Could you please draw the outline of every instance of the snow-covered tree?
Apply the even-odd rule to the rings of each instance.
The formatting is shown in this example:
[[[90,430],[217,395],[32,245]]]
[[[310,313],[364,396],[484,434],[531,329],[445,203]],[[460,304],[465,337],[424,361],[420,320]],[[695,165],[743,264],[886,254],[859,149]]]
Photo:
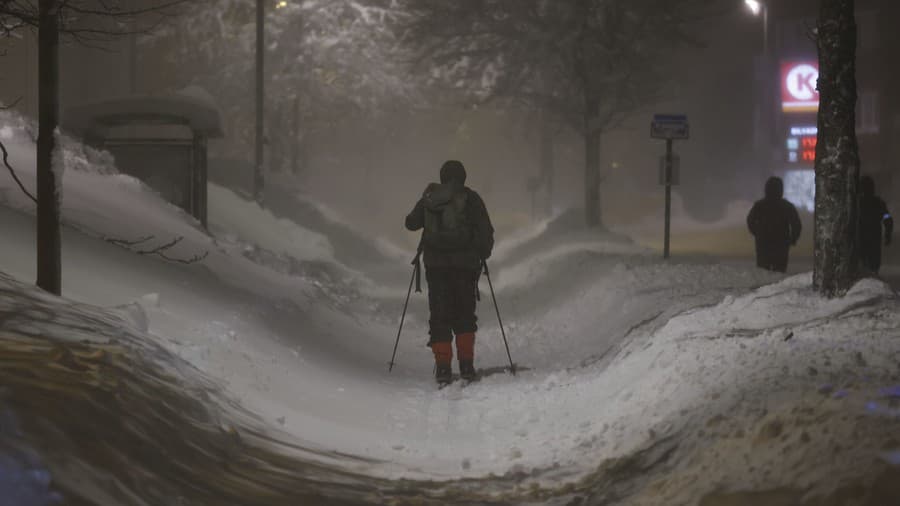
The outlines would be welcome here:
[[[855,115],[857,95],[856,80],[856,56],[857,34],[854,12],[854,0],[822,0],[817,29],[817,41],[820,70],[818,85],[820,96],[820,108],[818,114],[818,139],[815,168],[816,174],[814,268],[814,285],[823,295],[831,297],[845,293],[857,276],[857,235],[858,219],[857,196],[860,164],[855,126]]]
[[[552,150],[552,122],[570,127],[583,136],[585,151],[584,185],[586,222],[589,227],[600,225],[600,141],[603,131],[618,125],[632,113],[663,95],[666,82],[663,70],[671,50],[692,41],[686,34],[685,26],[710,0],[481,0],[465,2],[449,2],[441,0],[405,0],[410,12],[406,40],[417,54],[416,63],[431,77],[432,82],[461,93],[472,101],[504,101],[536,111],[542,125],[542,146]],[[552,155],[543,155],[544,164],[552,163]]]
[[[300,145],[312,134],[343,120],[378,111],[398,101],[409,100],[414,90],[413,84],[405,75],[394,28],[401,12],[395,0],[286,0],[272,3],[266,14],[265,27],[266,49],[265,60],[267,135],[274,168],[285,166],[291,146]],[[170,34],[180,41],[181,51],[177,58],[192,74],[185,77],[208,89],[222,104],[230,135],[238,141],[230,154],[237,156],[244,151],[243,145],[253,138],[253,102],[252,97],[255,42],[255,0],[208,0],[197,4],[192,12]],[[304,158],[303,151],[290,157]]]

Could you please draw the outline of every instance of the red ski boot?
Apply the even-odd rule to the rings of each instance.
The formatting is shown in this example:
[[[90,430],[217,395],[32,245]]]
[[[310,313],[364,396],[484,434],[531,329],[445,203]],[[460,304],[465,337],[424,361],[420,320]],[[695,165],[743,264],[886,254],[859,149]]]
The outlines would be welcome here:
[[[459,363],[460,377],[465,380],[470,381],[476,379],[476,372],[474,366],[474,350],[475,332],[456,335],[456,342],[458,359]]]
[[[433,342],[431,346],[435,359],[435,379],[440,386],[446,385],[452,382],[452,365],[451,367],[453,353],[451,342]]]

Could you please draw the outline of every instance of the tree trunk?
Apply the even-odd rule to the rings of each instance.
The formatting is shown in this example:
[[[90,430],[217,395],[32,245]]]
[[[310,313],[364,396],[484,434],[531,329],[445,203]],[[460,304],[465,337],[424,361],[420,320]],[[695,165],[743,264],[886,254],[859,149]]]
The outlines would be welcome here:
[[[40,0],[39,9],[39,50],[38,54],[39,66],[39,122],[36,163],[37,195],[37,286],[56,295],[61,295],[61,248],[60,225],[60,201],[59,186],[63,167],[59,166],[54,172],[54,156],[56,149],[56,132],[59,122],[59,0]]]
[[[600,167],[599,144],[601,131],[596,126],[599,105],[598,101],[593,95],[593,89],[585,56],[585,38],[590,29],[588,21],[592,14],[592,4],[587,0],[578,1],[578,11],[582,13],[583,23],[578,38],[577,48],[575,57],[576,71],[583,87],[584,105],[582,130],[584,139],[585,155],[584,190],[585,194],[584,207],[586,224],[588,228],[594,228],[600,225],[601,221],[600,196],[599,191]]]
[[[540,138],[540,151],[539,155],[540,165],[540,177],[545,189],[545,194],[544,211],[545,215],[550,216],[553,210],[553,199],[555,168],[554,137],[554,128],[550,113],[545,109],[541,113]]]
[[[128,36],[128,70],[129,94],[133,95],[137,93],[138,84],[138,49],[137,45],[138,31],[137,19],[136,17],[131,20],[129,28],[131,32]],[[136,10],[142,6],[137,5],[136,0],[131,0],[127,5],[128,9],[132,10]]]
[[[264,179],[263,165],[264,161],[264,54],[265,4],[265,0],[257,0],[256,15],[256,53],[255,76],[256,80],[255,105],[256,112],[255,133],[255,159],[253,183],[253,190],[254,200],[262,205],[263,199]]]
[[[298,175],[301,169],[299,164],[300,154],[300,100],[299,95],[295,95],[292,101],[291,142],[290,150],[291,154],[291,172],[294,176]]]
[[[854,0],[822,0],[818,28],[818,48],[820,68],[818,87],[820,94],[820,108],[818,114],[818,140],[816,152],[816,171],[814,275],[814,287],[823,295],[830,297],[845,294],[854,281],[857,273],[857,230],[858,224],[857,191],[860,164],[855,128],[855,106],[857,98],[855,70],[857,31],[854,16]]]
[[[596,132],[585,132],[585,210],[586,224],[590,229],[599,226],[601,222],[601,216],[599,186],[599,143],[600,135]]]

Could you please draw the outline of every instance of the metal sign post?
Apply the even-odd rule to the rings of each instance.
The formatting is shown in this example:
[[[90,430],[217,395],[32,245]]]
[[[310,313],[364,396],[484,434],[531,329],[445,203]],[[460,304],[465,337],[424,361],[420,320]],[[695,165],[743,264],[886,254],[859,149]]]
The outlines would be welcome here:
[[[664,246],[663,253],[664,259],[668,259],[670,255],[671,195],[671,188],[673,184],[678,184],[677,178],[672,176],[679,171],[674,167],[679,160],[673,156],[673,139],[689,139],[689,123],[686,115],[669,115],[655,114],[651,126],[651,138],[666,139],[666,152],[660,183],[665,185],[665,210],[664,233]]]
[[[670,258],[670,233],[671,211],[672,161],[672,151],[673,139],[666,139],[666,146],[665,173],[665,213],[664,236],[664,249],[663,253],[664,259]]]

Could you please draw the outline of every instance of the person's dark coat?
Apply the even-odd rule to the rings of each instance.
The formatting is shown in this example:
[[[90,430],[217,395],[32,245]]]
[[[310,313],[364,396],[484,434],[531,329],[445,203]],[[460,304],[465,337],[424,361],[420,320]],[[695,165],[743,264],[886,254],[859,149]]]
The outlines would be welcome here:
[[[783,198],[783,183],[780,178],[772,177],[765,184],[765,197],[754,204],[747,217],[747,225],[750,232],[755,237],[757,266],[766,269],[784,273],[787,269],[789,248],[797,242],[800,236],[802,228],[799,215],[794,205]]]
[[[893,224],[893,220],[884,201],[875,194],[874,182],[871,177],[863,176],[860,181],[859,216],[859,253],[861,263],[865,269],[877,274],[880,269],[882,257],[882,240],[886,246],[891,243]]]
[[[447,161],[440,171],[441,184],[458,184],[461,191],[466,192],[465,221],[470,231],[469,240],[456,249],[438,249],[425,243],[421,245],[428,286],[430,339],[428,344],[450,342],[454,335],[473,333],[477,331],[476,301],[482,262],[491,256],[494,243],[493,228],[485,204],[476,191],[464,186],[466,175],[463,165],[457,161]],[[422,230],[426,224],[424,195],[405,219],[405,227],[411,231]]]
[[[426,267],[451,267],[480,271],[482,260],[488,259],[491,255],[494,243],[493,234],[494,230],[484,202],[478,193],[467,187],[463,186],[462,191],[467,193],[465,213],[467,222],[471,230],[471,238],[469,244],[456,250],[439,250],[423,244],[423,260]],[[466,176],[464,167],[458,162],[448,162],[442,167],[440,175],[441,183],[446,184],[454,183],[464,185]],[[406,218],[405,225],[408,230],[415,231],[423,229],[425,225],[425,203],[421,197]]]

